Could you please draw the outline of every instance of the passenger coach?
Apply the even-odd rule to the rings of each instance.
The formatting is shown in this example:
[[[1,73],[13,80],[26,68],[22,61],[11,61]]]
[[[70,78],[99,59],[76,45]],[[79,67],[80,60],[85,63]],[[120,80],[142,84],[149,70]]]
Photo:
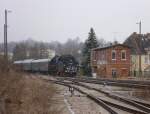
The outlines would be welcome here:
[[[32,59],[28,59],[21,61],[15,61],[14,64],[22,70],[31,72],[35,72],[48,73],[53,75],[70,76],[75,76],[77,74],[79,65],[78,64],[78,63],[72,55],[64,55],[60,56],[56,56],[51,59],[35,59],[37,60]]]

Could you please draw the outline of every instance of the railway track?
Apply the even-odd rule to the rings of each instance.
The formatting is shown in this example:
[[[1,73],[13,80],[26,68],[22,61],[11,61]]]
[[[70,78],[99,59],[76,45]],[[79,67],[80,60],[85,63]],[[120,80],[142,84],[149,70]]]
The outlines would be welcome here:
[[[94,88],[91,87],[83,84],[79,82],[70,81],[66,80],[68,81],[56,80],[50,80],[46,79],[46,81],[50,81],[57,84],[62,85],[69,87],[71,87],[83,94],[84,94],[89,98],[94,101],[106,110],[111,114],[121,114],[120,111],[126,111],[127,113],[134,114],[148,114],[150,113],[150,109],[147,103],[147,106],[146,106],[143,104],[133,101],[130,100],[116,95],[111,94],[105,91],[104,91]],[[99,96],[89,92],[87,91],[90,90],[95,91],[101,94],[103,94],[106,96],[99,97]],[[106,100],[106,98],[107,96],[110,100],[110,98],[117,101],[117,103],[119,99],[119,102],[124,102],[122,103],[127,105],[122,105],[118,103],[118,104],[114,102],[112,102],[108,100]]]
[[[88,86],[81,83],[79,83],[77,84],[88,89],[95,90],[96,91],[104,94],[108,97],[113,99],[118,100],[125,103],[138,108],[139,109],[147,112],[150,113],[150,104],[142,102],[135,100],[134,100],[120,96],[116,94],[113,94],[109,92],[99,89]]]
[[[57,77],[58,79],[67,80],[81,82],[83,82],[97,84],[103,85],[105,84],[109,86],[114,86],[127,87],[132,88],[130,87],[135,88],[139,88],[150,89],[150,82],[148,81],[139,81],[125,80],[116,80],[104,79],[100,79],[86,78],[78,78],[64,77]]]

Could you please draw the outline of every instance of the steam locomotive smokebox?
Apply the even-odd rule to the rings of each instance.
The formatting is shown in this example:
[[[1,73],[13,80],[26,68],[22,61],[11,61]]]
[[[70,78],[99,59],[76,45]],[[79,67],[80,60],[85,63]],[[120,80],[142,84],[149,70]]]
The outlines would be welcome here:
[[[78,63],[72,55],[66,55],[58,56],[58,55],[54,57],[50,62],[49,66],[49,70],[51,74],[54,74],[62,76],[73,76],[77,74],[78,70],[78,65],[79,67]]]

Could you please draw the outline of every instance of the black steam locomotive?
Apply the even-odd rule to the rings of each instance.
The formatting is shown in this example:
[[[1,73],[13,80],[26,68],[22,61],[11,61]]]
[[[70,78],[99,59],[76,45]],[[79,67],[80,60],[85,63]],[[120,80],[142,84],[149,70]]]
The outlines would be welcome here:
[[[69,76],[73,76],[77,75],[79,65],[78,63],[72,55],[65,55],[59,56],[57,55],[51,59],[30,59],[19,61],[15,61],[14,64],[22,70],[32,72],[36,72],[47,73],[52,75]]]

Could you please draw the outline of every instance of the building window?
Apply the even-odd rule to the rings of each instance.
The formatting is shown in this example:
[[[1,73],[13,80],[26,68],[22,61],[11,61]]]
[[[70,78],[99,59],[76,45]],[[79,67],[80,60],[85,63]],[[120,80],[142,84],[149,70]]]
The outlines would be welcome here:
[[[116,51],[114,50],[112,50],[112,60],[116,60]]]
[[[121,52],[121,58],[122,60],[126,60],[126,52],[127,51],[123,50]]]

